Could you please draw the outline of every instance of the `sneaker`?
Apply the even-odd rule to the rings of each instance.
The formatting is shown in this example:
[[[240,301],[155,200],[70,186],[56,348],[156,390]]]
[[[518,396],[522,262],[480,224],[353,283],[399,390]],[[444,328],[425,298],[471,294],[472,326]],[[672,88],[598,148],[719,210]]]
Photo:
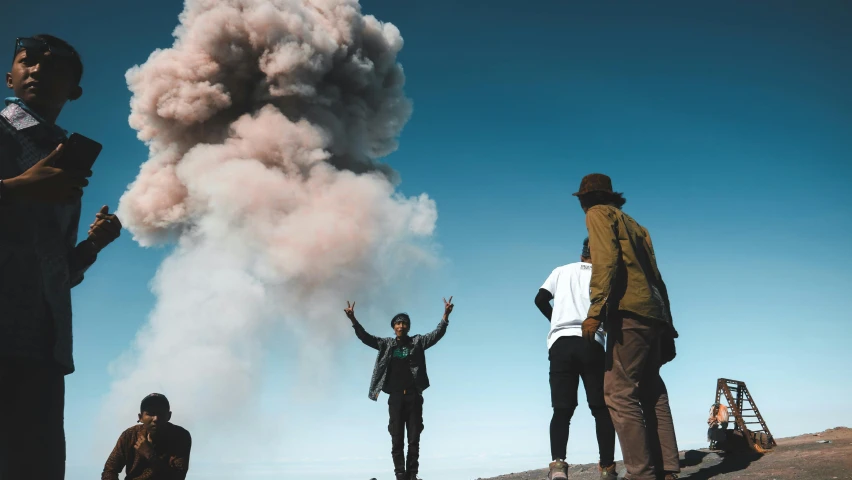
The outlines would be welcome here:
[[[616,470],[616,466],[617,465],[613,464],[605,468],[598,466],[600,473],[600,480],[617,480],[618,476]]]
[[[561,460],[557,459],[549,464],[549,471],[547,476],[547,480],[567,480],[567,476],[568,464]]]

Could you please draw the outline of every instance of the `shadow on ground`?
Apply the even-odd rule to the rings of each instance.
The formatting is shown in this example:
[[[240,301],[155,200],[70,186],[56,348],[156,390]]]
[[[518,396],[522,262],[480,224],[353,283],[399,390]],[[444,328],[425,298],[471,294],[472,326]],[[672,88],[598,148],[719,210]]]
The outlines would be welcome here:
[[[692,470],[690,467],[694,467],[700,465],[704,465],[703,467],[686,475],[682,474],[680,478],[692,480],[707,480],[719,475],[741,471],[747,469],[751,463],[763,456],[755,452],[731,453],[718,454],[713,452],[691,450],[684,453],[684,458],[681,462],[681,468]]]

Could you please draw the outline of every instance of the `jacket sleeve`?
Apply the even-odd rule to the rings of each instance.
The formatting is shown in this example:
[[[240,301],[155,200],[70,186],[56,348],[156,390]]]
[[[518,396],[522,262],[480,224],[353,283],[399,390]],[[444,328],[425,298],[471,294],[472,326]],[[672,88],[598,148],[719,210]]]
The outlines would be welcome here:
[[[97,253],[94,253],[85,242],[75,245],[77,238],[79,221],[81,216],[79,207],[77,208],[75,217],[72,221],[66,242],[69,249],[68,260],[69,275],[70,285],[73,287],[78,285],[83,281],[85,271],[97,260]]]
[[[445,335],[448,324],[448,320],[442,319],[435,330],[429,333],[422,335],[422,345],[423,351],[433,346]]]
[[[379,337],[371,335],[363,328],[359,322],[355,321],[352,324],[355,331],[357,338],[363,342],[367,346],[377,350],[379,349]]]
[[[594,318],[602,321],[605,320],[605,307],[611,292],[621,252],[617,234],[618,225],[615,220],[608,215],[605,209],[593,207],[587,211],[586,222],[589,238],[589,246],[592,257],[592,271],[590,285],[590,306],[587,317]]]
[[[664,301],[665,312],[673,328],[673,318],[671,312],[669,298],[667,292],[667,288],[658,269],[655,253],[650,235],[647,229],[643,228],[648,245],[656,278],[659,282],[660,292]]]
[[[126,465],[127,461],[124,451],[124,444],[128,441],[126,440],[127,432],[124,432],[119,438],[113,450],[109,456],[106,462],[101,476],[101,480],[118,480],[121,472]]]

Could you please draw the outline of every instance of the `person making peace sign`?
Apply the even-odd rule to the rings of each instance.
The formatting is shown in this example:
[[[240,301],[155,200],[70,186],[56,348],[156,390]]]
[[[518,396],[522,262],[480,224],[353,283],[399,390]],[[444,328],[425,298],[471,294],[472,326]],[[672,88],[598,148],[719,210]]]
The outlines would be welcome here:
[[[450,314],[454,307],[451,296],[449,300],[444,299],[444,312],[443,317],[435,330],[427,334],[409,336],[410,318],[406,313],[399,313],[392,318],[391,324],[396,336],[384,338],[369,335],[356,319],[354,311],[355,302],[348,302],[344,312],[351,321],[357,337],[366,345],[378,351],[368,395],[371,400],[376,401],[381,390],[389,395],[389,432],[392,438],[392,454],[396,480],[418,480],[420,435],[424,427],[422,414],[423,404],[422,393],[429,385],[425,361],[425,350],[435,345],[446,333]],[[408,453],[407,464],[404,452],[404,436],[407,429]]]

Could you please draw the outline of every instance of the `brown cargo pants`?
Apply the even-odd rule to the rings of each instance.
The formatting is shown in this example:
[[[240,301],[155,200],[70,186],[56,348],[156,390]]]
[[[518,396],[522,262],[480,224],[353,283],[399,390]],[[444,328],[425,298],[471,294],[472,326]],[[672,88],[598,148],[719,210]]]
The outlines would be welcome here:
[[[629,480],[654,480],[664,472],[680,472],[677,444],[666,387],[660,375],[660,338],[665,326],[662,322],[638,317],[623,313],[608,319],[607,332],[607,368],[604,379],[604,394],[619,440]]]

